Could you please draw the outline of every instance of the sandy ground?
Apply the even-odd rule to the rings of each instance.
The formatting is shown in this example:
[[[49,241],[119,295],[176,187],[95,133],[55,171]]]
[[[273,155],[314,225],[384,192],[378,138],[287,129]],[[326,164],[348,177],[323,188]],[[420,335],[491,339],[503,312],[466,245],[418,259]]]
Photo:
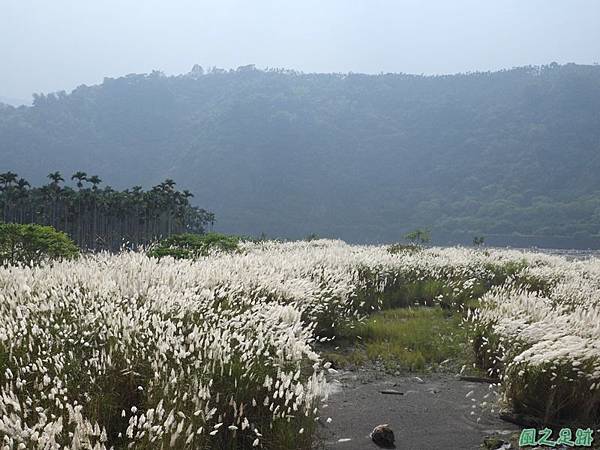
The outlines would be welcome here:
[[[396,376],[382,375],[366,369],[336,374],[337,387],[330,396],[327,407],[323,409],[322,415],[332,417],[331,423],[327,424],[324,416],[322,433],[324,448],[334,450],[366,450],[379,448],[369,439],[369,434],[376,425],[388,423],[394,432],[398,449],[419,450],[455,449],[460,450],[478,449],[486,436],[499,433],[508,435],[515,432],[518,428],[501,420],[490,411],[490,406],[481,407],[482,402],[494,403],[494,393],[484,400],[485,395],[491,392],[488,384],[461,381],[454,376],[437,374],[421,376],[422,382],[411,376]],[[392,390],[403,394],[382,394],[386,390]]]

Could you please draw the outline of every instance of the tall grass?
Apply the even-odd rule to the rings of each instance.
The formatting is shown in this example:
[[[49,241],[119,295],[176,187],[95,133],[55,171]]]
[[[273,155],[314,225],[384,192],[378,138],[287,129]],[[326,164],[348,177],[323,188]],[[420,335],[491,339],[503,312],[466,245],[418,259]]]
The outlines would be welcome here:
[[[302,449],[312,446],[320,404],[327,392],[322,358],[315,352],[315,344],[359,331],[364,336],[366,357],[398,362],[412,371],[459,353],[463,338],[454,322],[468,316],[477,332],[474,341],[479,359],[502,380],[504,402],[516,410],[566,420],[597,423],[600,385],[600,263],[596,260],[578,263],[554,257],[509,251],[480,251],[458,248],[390,252],[379,246],[350,246],[338,241],[318,241],[240,243],[235,253],[197,254],[193,262],[162,255],[160,259],[137,253],[103,254],[36,267],[0,267],[0,437],[8,448],[126,448],[231,449],[235,448]]]

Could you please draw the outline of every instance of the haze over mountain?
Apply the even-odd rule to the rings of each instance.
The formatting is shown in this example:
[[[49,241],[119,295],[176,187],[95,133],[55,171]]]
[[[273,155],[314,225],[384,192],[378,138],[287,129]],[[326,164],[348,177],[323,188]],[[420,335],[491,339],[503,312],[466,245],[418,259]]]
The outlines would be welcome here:
[[[230,69],[253,62],[259,67],[281,67],[309,72],[332,72],[444,74],[493,70],[552,62],[589,64],[600,61],[600,2],[592,0],[512,0],[492,1],[470,0],[253,0],[179,0],[172,2],[161,0],[134,1],[130,0],[77,1],[68,0],[3,1],[0,7],[0,96],[31,100],[32,93],[71,90],[83,83],[90,85],[102,82],[103,78],[160,70],[168,74],[182,74],[196,63]]]
[[[0,96],[0,104],[4,104],[14,106],[28,105],[32,104],[30,100],[19,99],[8,97]]]
[[[402,233],[416,227],[431,227],[437,242],[460,242],[480,233],[493,242],[522,244],[598,246],[600,222],[600,66],[552,65],[540,67],[525,67],[505,71],[444,76],[333,74],[306,74],[280,70],[260,71],[249,65],[233,71],[195,69],[186,75],[167,77],[158,72],[105,80],[100,86],[81,86],[69,94],[36,95],[33,106],[0,110],[0,171],[13,170],[35,183],[42,183],[50,171],[99,173],[106,182],[116,187],[156,184],[168,176],[196,194],[195,203],[215,212],[220,231],[286,237],[301,237],[311,233],[362,242],[399,240]]]

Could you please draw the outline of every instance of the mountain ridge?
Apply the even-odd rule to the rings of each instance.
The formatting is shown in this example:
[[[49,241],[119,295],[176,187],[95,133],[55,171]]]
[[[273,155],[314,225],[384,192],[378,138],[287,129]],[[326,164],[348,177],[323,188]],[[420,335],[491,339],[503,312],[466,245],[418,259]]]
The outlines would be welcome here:
[[[71,92],[34,96],[34,106],[0,110],[0,165],[40,183],[50,170],[101,172],[109,183],[119,187],[154,184],[168,177],[195,193],[198,205],[215,212],[219,231],[297,238],[312,233],[359,242],[396,242],[406,230],[430,226],[438,243],[467,242],[474,235],[487,235],[501,243],[523,242],[519,236],[550,239],[547,245],[595,247],[600,244],[600,135],[600,66],[552,65],[491,72],[433,76],[398,74],[310,74],[279,70],[260,71],[249,65],[234,71],[211,70],[167,77],[158,72],[104,80],[100,86],[81,86]]]

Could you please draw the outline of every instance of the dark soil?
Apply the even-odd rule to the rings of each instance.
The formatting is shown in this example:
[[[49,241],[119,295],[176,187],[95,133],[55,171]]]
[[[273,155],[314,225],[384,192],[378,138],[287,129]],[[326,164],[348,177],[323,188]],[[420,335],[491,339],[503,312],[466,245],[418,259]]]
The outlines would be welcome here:
[[[335,373],[334,389],[330,396],[327,407],[322,410],[324,448],[335,450],[366,450],[379,448],[370,440],[369,434],[375,426],[388,423],[395,435],[397,449],[422,450],[453,449],[460,450],[479,449],[485,438],[491,435],[509,436],[520,429],[516,426],[498,419],[497,407],[495,413],[490,412],[496,398],[492,392],[486,400],[484,396],[492,391],[489,384],[463,381],[452,375],[446,374],[418,375],[422,381],[411,375],[393,376],[371,369],[357,369],[356,371]],[[332,418],[331,424],[326,423],[327,416]],[[484,400],[489,404],[482,407]]]

